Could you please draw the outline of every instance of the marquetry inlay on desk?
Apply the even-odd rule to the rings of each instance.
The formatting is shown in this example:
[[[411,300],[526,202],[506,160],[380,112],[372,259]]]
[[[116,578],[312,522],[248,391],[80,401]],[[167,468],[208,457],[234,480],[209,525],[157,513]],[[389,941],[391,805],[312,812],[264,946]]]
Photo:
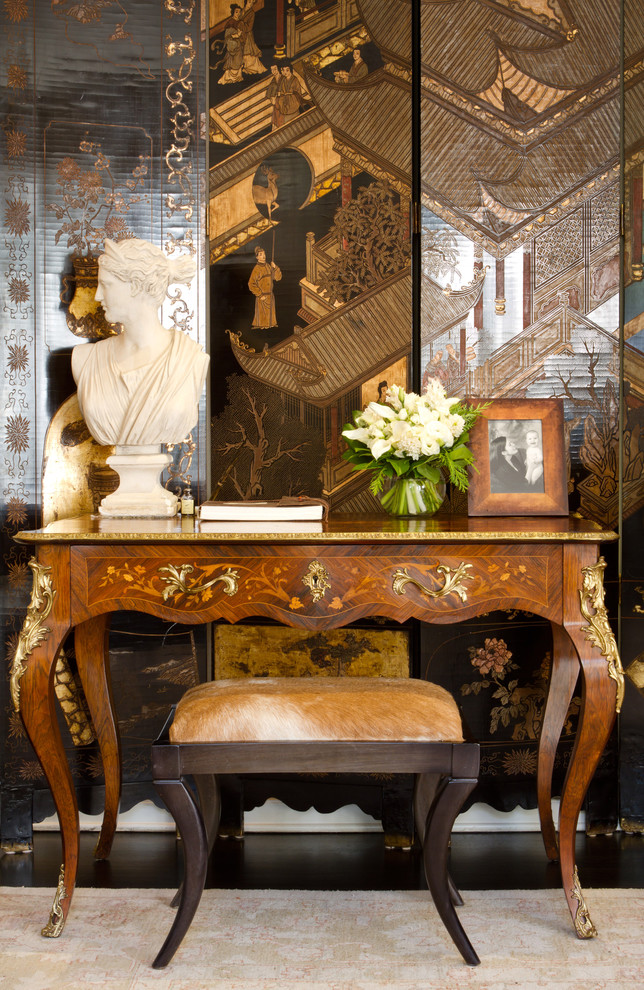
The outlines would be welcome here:
[[[73,628],[77,663],[100,746],[105,771],[106,807],[96,856],[108,856],[114,833],[120,793],[119,736],[111,702],[107,642],[110,613],[119,610],[142,611],[172,621],[193,624],[223,619],[231,623],[247,617],[268,617],[290,626],[319,630],[336,628],[371,615],[401,621],[413,617],[431,623],[453,623],[501,608],[526,610],[551,621],[554,643],[552,672],[539,748],[538,789],[542,831],[548,856],[560,860],[563,888],[579,938],[595,934],[579,883],[575,862],[575,828],[585,792],[608,738],[623,694],[623,673],[604,606],[601,542],[616,539],[615,534],[579,518],[477,518],[438,516],[425,519],[333,515],[325,523],[221,524],[184,520],[118,520],[89,516],[57,521],[44,529],[19,533],[16,539],[33,545],[33,592],[11,670],[11,693],[51,787],[61,826],[63,862],[51,916],[42,934],[60,935],[69,910],[77,873],[79,830],[76,797],[56,718],[52,670],[64,639]],[[584,697],[575,744],[561,799],[558,834],[551,815],[551,784],[555,752],[581,665]]]

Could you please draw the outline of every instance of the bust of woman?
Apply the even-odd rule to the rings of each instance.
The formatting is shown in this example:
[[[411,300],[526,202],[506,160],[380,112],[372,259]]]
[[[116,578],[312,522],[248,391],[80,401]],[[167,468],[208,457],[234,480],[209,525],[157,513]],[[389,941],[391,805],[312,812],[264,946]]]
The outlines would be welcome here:
[[[99,257],[97,299],[102,303],[108,322],[122,324],[122,333],[95,343],[77,345],[72,351],[72,372],[77,385],[79,406],[92,435],[100,445],[157,449],[161,443],[177,443],[185,439],[198,420],[198,403],[210,359],[198,344],[181,331],[164,328],[159,319],[159,309],[172,283],[190,283],[195,271],[194,261],[185,255],[171,260],[157,247],[149,242],[133,238],[117,242],[105,240],[105,254]]]

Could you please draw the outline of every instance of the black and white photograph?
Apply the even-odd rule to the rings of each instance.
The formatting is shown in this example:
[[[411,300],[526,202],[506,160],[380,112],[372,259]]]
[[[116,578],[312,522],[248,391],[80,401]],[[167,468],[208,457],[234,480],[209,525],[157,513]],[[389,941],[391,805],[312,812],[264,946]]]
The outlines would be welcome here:
[[[472,429],[470,443],[474,459],[468,491],[468,514],[509,516],[568,515],[568,484],[562,401],[557,398],[534,399],[518,398],[487,399],[477,396],[476,400],[484,405],[481,416]]]
[[[489,439],[490,489],[492,493],[503,493],[544,492],[544,466],[542,429],[540,420],[500,420],[490,424]]]

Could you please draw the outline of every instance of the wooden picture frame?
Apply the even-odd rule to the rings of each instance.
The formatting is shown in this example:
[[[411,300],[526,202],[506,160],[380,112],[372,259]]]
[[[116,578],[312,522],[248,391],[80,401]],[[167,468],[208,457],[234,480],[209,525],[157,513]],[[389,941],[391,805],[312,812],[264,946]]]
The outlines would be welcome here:
[[[470,468],[470,483],[468,493],[468,516],[500,516],[565,515],[569,514],[564,431],[563,403],[561,399],[528,399],[508,398],[489,400],[476,397],[467,400],[474,403],[492,402],[477,421],[470,435],[470,447],[474,457],[474,468]]]

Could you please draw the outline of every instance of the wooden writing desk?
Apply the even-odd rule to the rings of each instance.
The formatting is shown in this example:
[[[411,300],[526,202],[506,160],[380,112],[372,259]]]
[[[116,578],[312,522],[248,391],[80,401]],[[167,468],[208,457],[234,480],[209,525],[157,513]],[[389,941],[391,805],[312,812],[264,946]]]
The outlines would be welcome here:
[[[603,561],[598,555],[600,542],[617,538],[589,521],[573,518],[495,518],[435,517],[425,520],[339,515],[322,524],[270,524],[271,532],[235,532],[237,524],[198,523],[191,520],[118,520],[87,516],[56,522],[41,530],[18,533],[17,540],[34,545],[32,596],[11,669],[11,693],[51,788],[62,831],[63,861],[51,916],[42,934],[56,937],[63,929],[75,885],[79,848],[79,821],[75,792],[56,717],[53,678],[57,653],[73,627],[77,662],[104,763],[106,796],[103,826],[95,855],[108,856],[116,824],[120,789],[120,751],[110,687],[107,643],[110,612],[138,610],[172,621],[190,624],[266,616],[290,626],[314,630],[334,629],[371,615],[402,621],[412,617],[431,623],[453,623],[498,609],[522,609],[551,620],[554,640],[552,672],[539,748],[538,795],[541,826],[548,857],[560,860],[562,883],[577,935],[583,939],[596,934],[580,887],[575,864],[575,830],[584,795],[610,733],[623,695],[623,672],[604,606]],[[583,676],[583,701],[575,744],[562,793],[558,836],[551,814],[551,784],[555,753],[581,664]]]

